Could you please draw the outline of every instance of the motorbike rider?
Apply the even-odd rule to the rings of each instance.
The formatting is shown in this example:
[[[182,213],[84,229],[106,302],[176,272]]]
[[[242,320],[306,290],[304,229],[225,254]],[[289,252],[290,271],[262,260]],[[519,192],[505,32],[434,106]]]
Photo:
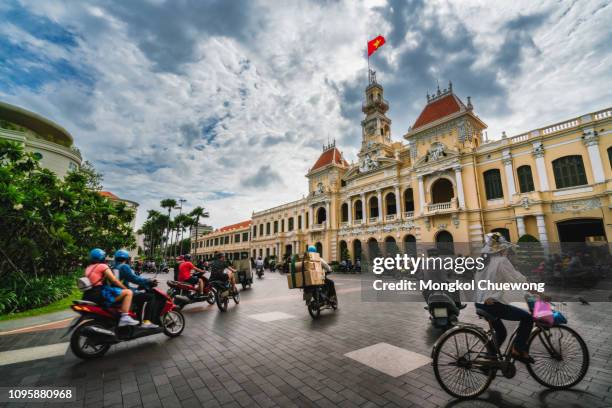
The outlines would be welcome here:
[[[259,268],[263,269],[264,267],[264,262],[261,257],[260,255],[255,262],[255,266],[258,270]]]
[[[215,256],[216,259],[211,263],[210,267],[211,273],[210,280],[226,282],[230,282],[234,291],[238,291],[237,290],[234,279],[234,275],[235,269],[228,265],[226,261],[223,253],[217,253]]]
[[[85,275],[91,283],[92,287],[84,293],[83,300],[93,301],[106,307],[109,307],[116,303],[121,302],[120,307],[121,315],[118,326],[131,326],[141,324],[138,320],[133,319],[129,314],[133,295],[132,291],[125,286],[114,274],[105,262],[106,258],[106,253],[102,249],[94,248],[89,253],[90,264],[85,270]]]
[[[203,292],[205,284],[203,276],[192,275],[191,272],[195,270],[196,272],[201,273],[205,273],[206,271],[202,269],[198,268],[191,262],[192,258],[190,254],[183,255],[183,261],[178,268],[178,279],[179,281],[188,283],[193,285],[197,284],[197,288],[198,296],[203,296]]]
[[[334,281],[328,278],[327,275],[332,272],[332,269],[328,263],[320,256],[320,260],[322,268],[325,272],[324,286],[325,292],[327,296],[330,300],[336,300],[337,302],[336,296],[335,285]],[[316,253],[317,251],[316,247],[312,245],[308,247],[307,252],[312,253]]]
[[[179,270],[180,266],[184,261],[184,257],[185,256],[181,255],[176,258],[176,263],[174,269],[174,280],[179,280]]]
[[[129,264],[129,253],[122,249],[115,252],[114,258],[115,262],[112,269],[117,272],[118,279],[128,288],[132,290],[133,294],[133,300],[134,308],[137,314],[142,320],[141,328],[155,328],[159,327],[151,322],[157,309],[156,299],[154,295],[143,291],[139,291],[130,287],[130,283],[137,285],[145,289],[150,289],[157,284],[156,280],[141,277],[134,273]]]

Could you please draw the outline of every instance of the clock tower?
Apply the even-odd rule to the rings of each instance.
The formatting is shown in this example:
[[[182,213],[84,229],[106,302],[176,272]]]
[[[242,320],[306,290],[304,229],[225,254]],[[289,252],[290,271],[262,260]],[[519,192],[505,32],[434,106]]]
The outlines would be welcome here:
[[[368,167],[380,157],[387,157],[392,150],[391,133],[391,120],[385,115],[389,108],[388,102],[384,98],[384,91],[382,86],[376,82],[376,71],[370,70],[368,75],[369,79],[369,83],[365,91],[366,99],[362,106],[362,112],[366,115],[364,119],[361,123],[362,127],[362,144],[361,149],[358,155],[361,167]]]

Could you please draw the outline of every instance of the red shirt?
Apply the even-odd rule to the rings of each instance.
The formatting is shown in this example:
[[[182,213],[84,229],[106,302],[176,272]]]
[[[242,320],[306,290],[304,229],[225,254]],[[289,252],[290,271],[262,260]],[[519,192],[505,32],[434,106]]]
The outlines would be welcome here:
[[[183,262],[179,265],[179,272],[178,277],[179,281],[184,281],[188,280],[191,276],[191,272],[195,267],[191,262],[187,261]]]

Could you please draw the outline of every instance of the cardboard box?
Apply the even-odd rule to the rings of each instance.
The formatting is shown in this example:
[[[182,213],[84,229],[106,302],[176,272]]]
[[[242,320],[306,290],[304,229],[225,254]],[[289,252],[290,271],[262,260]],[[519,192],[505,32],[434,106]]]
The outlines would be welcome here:
[[[289,289],[298,288],[302,288],[306,286],[324,285],[325,274],[317,254],[317,261],[307,260],[296,260],[289,273],[287,276]]]

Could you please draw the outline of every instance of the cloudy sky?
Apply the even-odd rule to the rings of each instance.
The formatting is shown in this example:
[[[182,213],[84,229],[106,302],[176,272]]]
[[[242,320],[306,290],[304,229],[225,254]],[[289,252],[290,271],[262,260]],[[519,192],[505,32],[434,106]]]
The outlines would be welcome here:
[[[0,99],[32,110],[56,121],[72,133],[85,158],[103,172],[105,188],[121,196],[141,203],[138,222],[143,222],[148,208],[155,208],[163,197],[187,198],[186,207],[201,205],[209,209],[214,227],[250,218],[251,212],[303,197],[307,190],[305,175],[328,139],[335,139],[349,161],[354,160],[360,141],[361,102],[366,84],[365,40],[382,33],[388,42],[371,60],[390,105],[393,138],[399,141],[424,106],[426,93],[452,80],[455,91],[464,100],[470,94],[477,114],[489,125],[488,138],[498,138],[503,130],[512,135],[612,105],[612,3],[608,1],[446,1],[238,1],[212,0],[84,1],[7,0],[0,3]]]

